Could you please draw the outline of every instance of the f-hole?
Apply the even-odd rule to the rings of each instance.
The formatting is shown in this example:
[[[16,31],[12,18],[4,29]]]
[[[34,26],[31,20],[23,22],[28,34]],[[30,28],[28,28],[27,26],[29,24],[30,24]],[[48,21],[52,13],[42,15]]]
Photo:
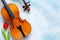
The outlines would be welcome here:
[[[25,36],[25,35],[23,31],[22,32],[22,27],[20,26],[18,27],[17,27],[22,34],[24,38]]]

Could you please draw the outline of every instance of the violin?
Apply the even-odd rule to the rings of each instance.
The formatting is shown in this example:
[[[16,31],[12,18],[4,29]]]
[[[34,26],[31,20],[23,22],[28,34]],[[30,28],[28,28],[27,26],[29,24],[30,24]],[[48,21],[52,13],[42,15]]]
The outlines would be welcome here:
[[[11,3],[9,4],[7,4],[5,0],[1,0],[4,6],[1,10],[1,14],[4,20],[7,20],[10,24],[10,32],[13,38],[18,39],[23,38],[29,35],[31,31],[31,27],[30,23],[25,20],[21,20],[23,19],[19,16],[19,11],[17,6],[16,5]]]
[[[28,1],[28,3],[24,0],[22,0],[24,4],[24,5],[23,7],[25,12],[27,9],[28,13],[30,10],[30,6],[29,8],[30,4],[29,5],[27,4],[31,2]]]

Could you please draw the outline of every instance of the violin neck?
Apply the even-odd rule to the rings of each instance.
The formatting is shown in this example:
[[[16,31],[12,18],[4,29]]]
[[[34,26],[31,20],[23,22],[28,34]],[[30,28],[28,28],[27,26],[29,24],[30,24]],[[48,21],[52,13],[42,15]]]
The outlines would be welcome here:
[[[8,6],[5,0],[1,0],[4,6],[4,7],[8,13],[10,17],[10,18],[14,18],[14,16],[12,12]]]
[[[26,3],[25,0],[21,0],[25,3]]]

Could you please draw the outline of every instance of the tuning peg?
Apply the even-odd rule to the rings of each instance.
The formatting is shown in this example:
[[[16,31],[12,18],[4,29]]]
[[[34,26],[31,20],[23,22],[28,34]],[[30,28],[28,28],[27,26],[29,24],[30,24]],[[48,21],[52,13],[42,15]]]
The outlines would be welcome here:
[[[26,2],[29,3],[30,3],[30,1]]]
[[[24,11],[26,11],[26,8],[24,8]]]
[[[27,6],[32,6],[30,4]]]
[[[21,6],[24,8],[25,8],[25,6]]]

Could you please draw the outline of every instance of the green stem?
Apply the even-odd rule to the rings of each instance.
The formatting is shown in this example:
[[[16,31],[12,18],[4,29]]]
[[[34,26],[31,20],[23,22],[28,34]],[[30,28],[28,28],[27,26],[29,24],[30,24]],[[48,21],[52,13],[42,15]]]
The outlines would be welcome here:
[[[7,35],[6,30],[2,30],[2,33],[5,40],[10,40],[10,35],[9,30]]]

